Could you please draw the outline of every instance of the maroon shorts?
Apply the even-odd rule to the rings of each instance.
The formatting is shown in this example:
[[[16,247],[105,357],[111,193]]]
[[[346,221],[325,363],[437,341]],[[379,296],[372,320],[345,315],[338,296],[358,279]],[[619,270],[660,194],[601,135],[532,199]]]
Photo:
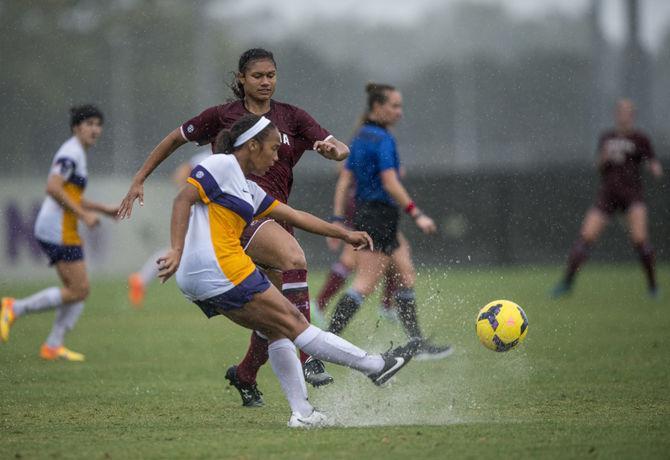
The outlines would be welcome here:
[[[616,190],[604,187],[599,191],[595,206],[599,210],[608,215],[610,215],[618,211],[622,212],[626,212],[631,205],[635,203],[644,203],[644,198],[641,190],[628,190],[624,188]]]
[[[240,238],[240,242],[245,251],[251,242],[254,237],[256,233],[265,223],[270,222],[276,222],[286,230],[292,235],[294,235],[293,227],[285,223],[278,222],[273,219],[268,217],[265,217],[260,219],[254,220],[245,228]]]

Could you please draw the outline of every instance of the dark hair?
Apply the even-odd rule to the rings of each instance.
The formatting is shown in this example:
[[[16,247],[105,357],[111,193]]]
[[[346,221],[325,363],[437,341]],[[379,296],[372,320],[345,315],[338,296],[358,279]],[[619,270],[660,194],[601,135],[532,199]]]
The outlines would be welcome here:
[[[276,63],[273,56],[272,52],[266,50],[261,48],[253,48],[246,51],[240,56],[238,66],[238,72],[232,72],[234,76],[232,81],[228,85],[234,94],[238,99],[243,100],[245,96],[243,85],[239,81],[237,77],[238,73],[244,74],[247,70],[249,66],[253,61],[262,60],[270,60],[276,67]]]
[[[388,93],[397,89],[392,85],[369,82],[366,86],[365,90],[368,96],[367,101],[367,113],[369,114],[372,110],[375,103],[380,104],[384,104],[388,99]]]
[[[383,104],[387,102],[388,98],[388,93],[397,89],[393,86],[388,84],[383,84],[370,82],[365,85],[365,90],[367,94],[367,103],[365,112],[361,116],[358,122],[356,129],[357,130],[366,122],[373,108],[374,104]]]
[[[84,104],[86,105],[74,106],[70,108],[70,128],[73,128],[89,118],[99,118],[102,124],[104,118],[102,112],[95,106],[91,104]]]
[[[248,114],[236,121],[229,130],[221,130],[216,137],[214,148],[214,152],[217,153],[231,154],[243,146],[234,147],[234,143],[240,135],[249,129],[259,121],[261,117],[253,114]],[[275,129],[275,125],[271,121],[264,129],[251,138],[261,142],[266,138],[272,129]]]

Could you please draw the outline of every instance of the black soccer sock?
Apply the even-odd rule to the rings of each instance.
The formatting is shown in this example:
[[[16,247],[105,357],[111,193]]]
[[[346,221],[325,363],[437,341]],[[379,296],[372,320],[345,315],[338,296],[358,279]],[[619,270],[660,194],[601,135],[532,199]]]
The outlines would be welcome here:
[[[341,333],[359,309],[364,299],[362,295],[353,289],[349,289],[340,299],[337,304],[329,326],[328,331],[337,335]]]
[[[656,289],[655,262],[655,252],[652,246],[648,242],[636,243],[635,248],[638,253],[646,275],[649,289],[652,290]]]
[[[422,338],[422,334],[418,324],[415,293],[413,288],[408,288],[402,287],[397,290],[395,296],[398,313],[399,318],[407,334],[411,338]]]
[[[581,238],[576,241],[571,250],[568,261],[567,268],[564,280],[567,285],[572,285],[575,276],[580,267],[588,258],[591,248],[591,244],[582,238]]]

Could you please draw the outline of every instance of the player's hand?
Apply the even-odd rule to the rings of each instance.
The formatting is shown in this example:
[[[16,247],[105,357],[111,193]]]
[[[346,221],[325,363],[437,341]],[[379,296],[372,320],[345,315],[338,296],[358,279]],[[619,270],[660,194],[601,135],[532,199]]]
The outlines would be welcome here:
[[[432,234],[436,232],[437,228],[433,220],[429,217],[424,214],[422,214],[414,219],[416,224],[424,234]]]
[[[85,211],[83,214],[81,219],[88,228],[93,228],[100,224],[100,219],[97,213],[88,211]]]
[[[143,198],[143,182],[138,181],[134,180],[127,194],[121,203],[119,207],[117,215],[119,219],[125,219],[131,217],[132,210],[135,200],[138,199],[141,207],[144,203]]]
[[[373,242],[370,236],[366,232],[360,231],[348,231],[344,239],[345,241],[353,246],[355,250],[359,250],[367,248],[373,251]]]
[[[338,157],[338,153],[337,148],[335,144],[328,141],[316,141],[314,144],[313,149],[319,153],[323,156],[330,159],[334,159]]]
[[[165,255],[158,258],[156,262],[158,265],[159,270],[158,277],[160,279],[161,283],[165,283],[177,270],[179,266],[181,257],[181,252],[174,249],[170,249]]]

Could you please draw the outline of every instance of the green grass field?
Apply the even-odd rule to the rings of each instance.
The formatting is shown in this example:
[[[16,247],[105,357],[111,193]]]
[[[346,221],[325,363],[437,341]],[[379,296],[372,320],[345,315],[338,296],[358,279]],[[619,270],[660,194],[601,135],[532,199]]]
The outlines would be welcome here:
[[[438,341],[448,340],[456,346],[456,354],[442,361],[410,363],[387,388],[377,388],[364,377],[341,367],[328,366],[337,382],[321,390],[310,389],[310,399],[342,426],[312,431],[293,431],[285,427],[290,412],[269,366],[264,367],[258,379],[267,405],[259,409],[242,409],[237,393],[222,379],[227,366],[238,361],[245,351],[249,333],[220,317],[209,321],[180,295],[175,285],[152,286],[144,310],[134,311],[128,305],[123,281],[95,281],[83,317],[67,341],[69,347],[87,354],[87,363],[42,362],[36,355],[53,319],[51,314],[23,318],[16,323],[9,343],[0,345],[0,458],[308,458],[670,458],[670,300],[670,266],[660,267],[659,277],[666,296],[656,301],[648,300],[638,265],[607,266],[588,264],[571,297],[560,301],[548,300],[546,293],[559,275],[558,267],[431,271],[420,274],[418,290],[423,328]],[[473,330],[477,308],[496,298],[510,298],[524,307],[530,322],[527,340],[517,349],[500,355],[480,346]],[[346,338],[375,352],[404,340],[399,326],[377,318],[376,302],[370,300],[345,334]],[[20,297],[46,284],[1,285],[3,290]],[[313,295],[323,278],[315,274],[310,281]]]

